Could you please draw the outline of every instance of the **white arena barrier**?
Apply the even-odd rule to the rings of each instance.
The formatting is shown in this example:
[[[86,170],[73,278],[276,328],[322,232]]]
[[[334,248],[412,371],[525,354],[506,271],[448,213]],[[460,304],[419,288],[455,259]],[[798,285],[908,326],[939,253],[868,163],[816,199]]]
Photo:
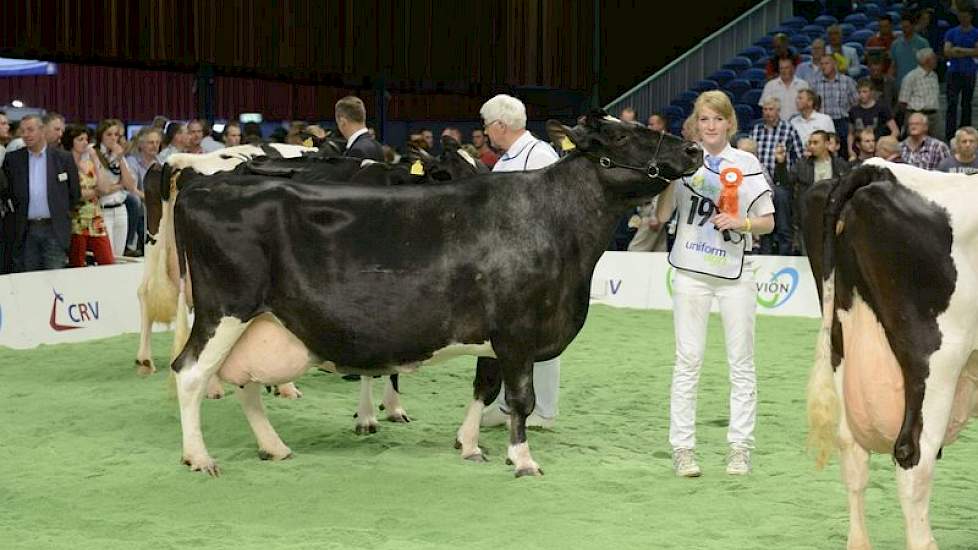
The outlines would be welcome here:
[[[0,346],[18,349],[29,349],[44,344],[86,341],[139,331],[139,308],[136,293],[143,270],[143,263],[125,263],[108,266],[55,270],[0,276]],[[592,280],[591,295],[593,302],[619,307],[671,310],[670,282],[674,271],[668,264],[665,253],[621,252],[606,252],[599,261]],[[818,317],[820,313],[814,280],[806,257],[753,256],[758,288],[758,314]],[[156,330],[165,330],[166,326],[156,325]]]

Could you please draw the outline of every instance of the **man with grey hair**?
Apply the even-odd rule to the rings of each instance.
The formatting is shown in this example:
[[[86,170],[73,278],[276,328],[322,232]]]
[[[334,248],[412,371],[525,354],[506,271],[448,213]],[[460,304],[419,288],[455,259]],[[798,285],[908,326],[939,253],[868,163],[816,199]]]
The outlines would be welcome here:
[[[926,170],[935,170],[941,162],[951,154],[945,143],[928,135],[928,119],[923,113],[915,112],[908,117],[908,136],[901,145],[901,157],[903,162]]]
[[[813,80],[821,74],[819,63],[821,56],[825,54],[825,43],[823,39],[817,38],[811,42],[810,46],[811,56],[811,61],[800,63],[797,67],[795,73],[796,77],[810,84]]]
[[[494,146],[503,153],[493,168],[493,172],[508,172],[540,169],[555,163],[559,158],[556,152],[548,143],[533,136],[526,128],[526,112],[524,104],[518,99],[505,94],[500,94],[485,102],[479,111],[484,123],[484,131]],[[533,382],[535,405],[533,413],[527,418],[526,425],[548,428],[553,428],[558,412],[560,357],[534,363]],[[504,401],[505,391],[504,387],[496,400],[483,411],[482,426],[492,426],[505,424],[510,416]]]
[[[955,145],[952,149],[952,155],[941,161],[937,166],[937,170],[944,172],[965,174],[970,175],[978,173],[978,138],[978,130],[970,126],[965,126],[956,131],[954,139]]]
[[[798,112],[795,103],[795,98],[800,90],[810,88],[810,83],[795,76],[795,66],[791,58],[783,58],[778,61],[778,77],[767,82],[757,105],[763,106],[766,99],[773,98],[778,100],[781,107],[780,119],[786,122]]]
[[[933,135],[937,135],[938,128],[939,88],[938,78],[935,71],[937,60],[936,56],[931,48],[922,48],[915,53],[919,66],[906,74],[901,85],[898,100],[901,106],[909,113],[922,113],[927,117],[929,129]]]

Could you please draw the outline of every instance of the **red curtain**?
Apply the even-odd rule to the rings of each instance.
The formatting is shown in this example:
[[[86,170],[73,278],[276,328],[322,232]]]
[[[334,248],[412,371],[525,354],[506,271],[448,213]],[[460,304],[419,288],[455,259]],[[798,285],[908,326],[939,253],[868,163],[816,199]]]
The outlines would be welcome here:
[[[58,74],[51,76],[14,77],[0,79],[0,105],[20,98],[28,107],[40,107],[61,113],[69,121],[93,122],[111,117],[129,121],[149,121],[158,113],[171,118],[184,119],[192,117],[195,111],[194,94],[194,75],[180,72],[82,65],[64,63],[58,65]]]

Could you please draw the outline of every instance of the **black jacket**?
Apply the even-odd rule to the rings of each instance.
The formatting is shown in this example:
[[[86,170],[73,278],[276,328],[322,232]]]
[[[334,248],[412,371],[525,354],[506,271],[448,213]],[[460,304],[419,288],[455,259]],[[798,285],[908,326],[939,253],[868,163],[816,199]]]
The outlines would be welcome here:
[[[382,146],[367,133],[364,133],[357,137],[351,146],[345,151],[344,156],[373,160],[379,162],[384,162],[384,154]]]
[[[47,151],[47,199],[54,232],[65,250],[69,249],[71,230],[70,209],[80,199],[79,172],[71,153],[48,146]],[[18,249],[26,236],[29,200],[29,150],[25,147],[6,154],[3,166],[15,212],[5,218],[3,238],[6,244]]]

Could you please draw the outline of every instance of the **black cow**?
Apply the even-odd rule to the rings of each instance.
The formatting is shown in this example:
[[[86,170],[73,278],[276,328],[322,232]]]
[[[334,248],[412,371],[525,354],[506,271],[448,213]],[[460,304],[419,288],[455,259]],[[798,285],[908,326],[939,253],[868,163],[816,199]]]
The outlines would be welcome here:
[[[810,441],[819,451],[819,465],[824,464],[833,449],[840,448],[843,477],[848,491],[851,516],[848,548],[870,548],[864,512],[864,491],[869,479],[869,452],[892,454],[895,460],[900,499],[906,522],[908,549],[937,549],[929,525],[928,508],[934,467],[943,447],[954,441],[974,410],[978,377],[978,276],[978,219],[973,212],[978,193],[973,177],[927,171],[874,158],[847,176],[818,183],[805,196],[807,216],[804,223],[806,246],[823,304],[823,322],[808,390]]]
[[[181,411],[184,463],[216,476],[219,469],[206,450],[200,428],[200,406],[207,380],[216,373],[243,388],[238,394],[259,444],[260,456],[280,459],[292,455],[265,418],[255,383],[276,383],[296,377],[313,362],[339,372],[369,375],[394,373],[457,354],[497,357],[499,366],[477,375],[474,396],[459,434],[463,458],[483,459],[478,443],[480,413],[505,383],[512,422],[508,455],[518,475],[541,474],[527,447],[525,420],[533,409],[532,364],[559,355],[582,328],[588,311],[591,276],[621,212],[659,194],[674,179],[693,173],[702,162],[702,152],[695,144],[594,112],[577,128],[558,127],[578,148],[553,166],[535,172],[484,174],[462,182],[431,186],[366,187],[313,185],[257,176],[218,175],[203,183],[189,183],[176,199],[175,215],[181,274],[193,276],[194,324],[185,347],[173,362]],[[278,360],[276,372],[242,372],[238,363],[264,353]]]

